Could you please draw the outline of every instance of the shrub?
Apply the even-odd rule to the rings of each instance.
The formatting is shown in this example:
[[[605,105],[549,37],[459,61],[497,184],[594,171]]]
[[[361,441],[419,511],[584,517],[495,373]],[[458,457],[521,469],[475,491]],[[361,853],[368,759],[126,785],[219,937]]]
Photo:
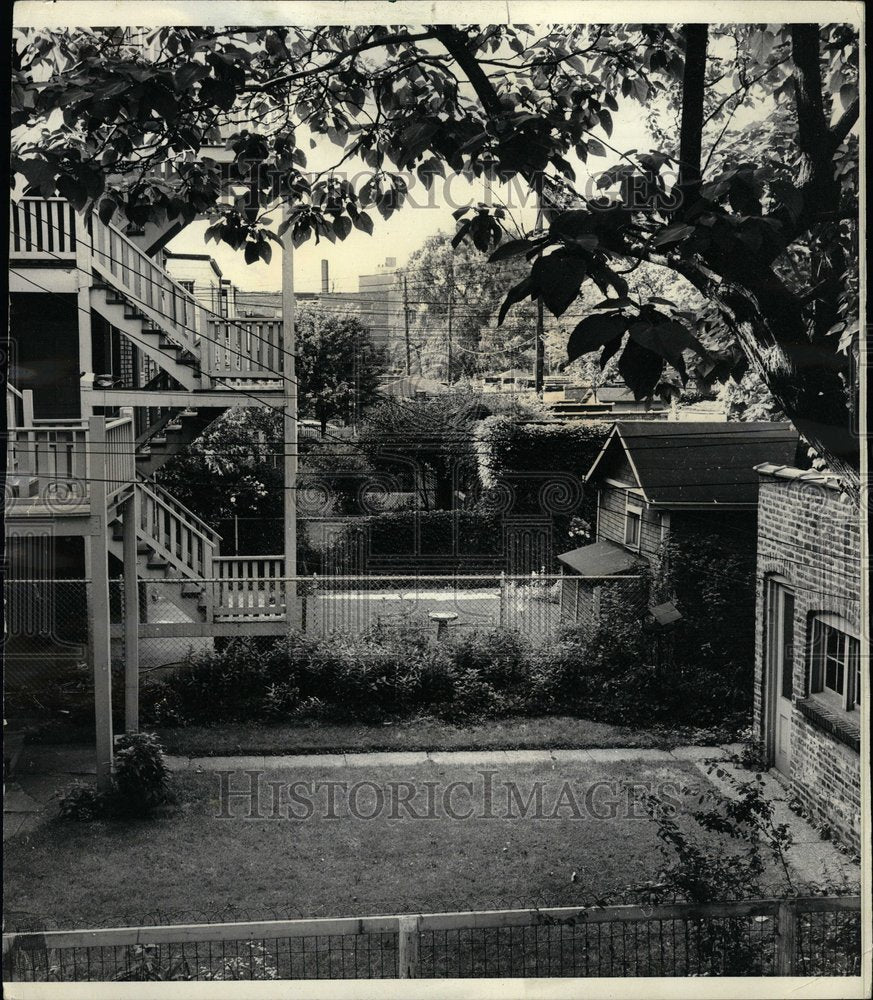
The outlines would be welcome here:
[[[63,820],[88,821],[104,818],[131,817],[145,817],[153,814],[155,810],[171,801],[170,776],[159,741],[154,734],[146,733],[124,734],[116,740],[115,765],[111,790],[102,794],[92,785],[75,782],[62,795],[59,807],[59,818]]]
[[[399,626],[377,625],[362,636],[309,637],[297,634],[274,642],[266,651],[245,640],[233,640],[223,649],[194,655],[163,681],[150,688],[143,700],[151,721],[211,724],[217,721],[278,721],[305,718],[372,722],[427,713],[452,721],[530,713],[566,713],[607,722],[629,724],[659,722],[731,729],[747,724],[747,715],[736,708],[730,681],[704,660],[696,669],[657,666],[653,661],[653,626],[614,617],[587,643],[578,631],[570,630],[555,644],[538,648],[511,631],[500,629],[453,633],[450,641],[438,642],[411,617]]]
[[[82,783],[77,781],[71,784],[61,796],[59,806],[59,819],[73,821],[91,821],[102,817],[106,812],[106,798],[98,792],[95,786]]]
[[[154,733],[133,733],[120,736],[116,742],[114,784],[111,799],[112,808],[118,813],[131,816],[145,816],[151,814],[155,809],[169,801],[170,795],[169,785],[170,777],[161,745]]]

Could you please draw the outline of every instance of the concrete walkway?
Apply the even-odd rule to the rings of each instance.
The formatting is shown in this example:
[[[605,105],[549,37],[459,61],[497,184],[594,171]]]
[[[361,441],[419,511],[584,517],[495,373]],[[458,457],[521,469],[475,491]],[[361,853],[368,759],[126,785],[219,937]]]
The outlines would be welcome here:
[[[642,748],[451,751],[381,752],[262,756],[185,757],[168,755],[166,759],[171,772],[208,773],[226,770],[293,770],[390,767],[419,768],[450,766],[467,767],[528,764],[577,763],[587,765],[600,763],[689,764],[727,797],[735,794],[730,783],[710,773],[707,767],[717,760],[723,770],[740,781],[749,781],[750,773],[727,762],[729,757],[739,751],[740,744],[711,747],[687,746],[666,750]],[[6,782],[4,804],[4,838],[28,833],[53,815],[58,793],[73,780],[89,780],[95,773],[92,750],[79,746],[23,747],[12,781]],[[795,842],[787,858],[800,879],[811,882],[858,884],[860,870],[829,841],[823,841],[812,826],[789,809],[790,792],[771,774],[763,775],[768,799],[775,804],[775,822],[787,824]]]

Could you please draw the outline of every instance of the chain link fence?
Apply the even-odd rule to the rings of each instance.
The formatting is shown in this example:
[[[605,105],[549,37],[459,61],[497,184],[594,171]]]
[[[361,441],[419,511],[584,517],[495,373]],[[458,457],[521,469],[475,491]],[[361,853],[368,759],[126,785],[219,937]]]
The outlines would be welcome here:
[[[235,637],[281,638],[293,631],[316,637],[344,636],[354,640],[377,631],[388,636],[394,631],[415,630],[438,639],[503,628],[537,647],[557,643],[567,628],[590,633],[604,617],[624,616],[641,622],[647,612],[646,592],[637,578],[596,579],[533,574],[526,576],[387,576],[268,578],[227,577],[213,580],[153,579],[139,581],[139,666],[142,685],[162,679],[190,657],[213,649]],[[93,685],[88,644],[89,582],[81,579],[53,580],[6,580],[6,717],[12,729],[34,727],[49,741],[54,728],[70,737],[72,729],[90,733],[94,717]],[[122,724],[125,661],[124,588],[121,579],[109,580],[113,701],[116,723]]]

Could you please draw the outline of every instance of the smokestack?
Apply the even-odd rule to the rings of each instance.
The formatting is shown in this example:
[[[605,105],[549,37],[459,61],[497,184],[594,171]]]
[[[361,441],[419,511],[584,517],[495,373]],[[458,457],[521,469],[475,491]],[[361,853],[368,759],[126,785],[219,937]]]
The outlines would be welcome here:
[[[329,291],[329,264],[327,259],[321,259],[321,290],[322,294],[327,294]]]

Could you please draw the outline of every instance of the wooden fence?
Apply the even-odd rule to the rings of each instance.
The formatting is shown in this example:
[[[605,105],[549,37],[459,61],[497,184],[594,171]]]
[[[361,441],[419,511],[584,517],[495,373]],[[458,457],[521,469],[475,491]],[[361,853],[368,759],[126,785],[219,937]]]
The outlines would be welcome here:
[[[764,976],[851,976],[860,974],[860,896],[749,900],[719,903],[534,909],[136,927],[4,934],[3,941],[4,980],[10,981],[132,981],[161,978],[174,980],[511,977]]]

